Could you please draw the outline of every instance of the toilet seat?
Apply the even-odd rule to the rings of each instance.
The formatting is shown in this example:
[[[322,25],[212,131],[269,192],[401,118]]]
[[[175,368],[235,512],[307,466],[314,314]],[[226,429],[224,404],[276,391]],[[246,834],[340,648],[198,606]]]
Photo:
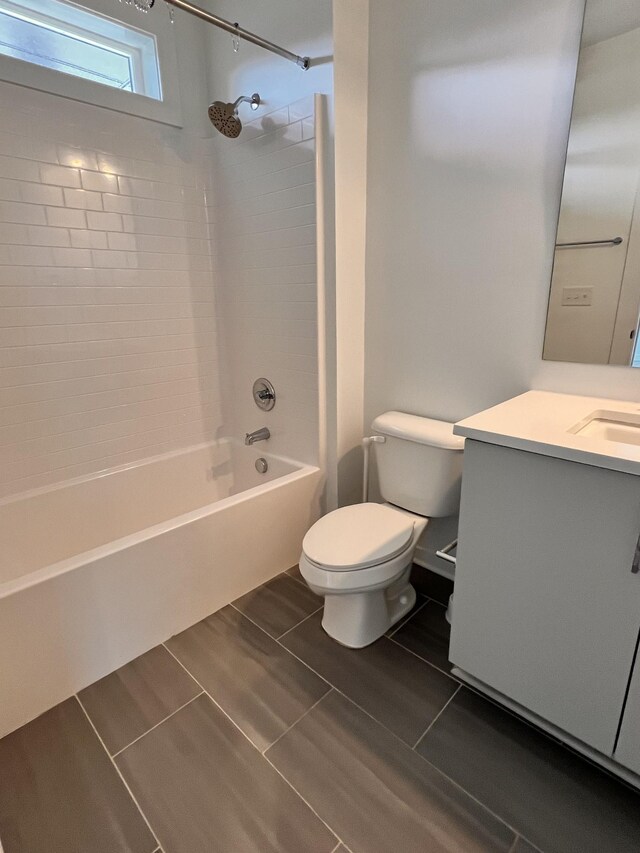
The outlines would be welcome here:
[[[317,521],[308,532],[303,541],[302,552],[310,564],[327,572],[347,572],[372,568],[391,561],[406,550],[413,540],[416,520],[406,513],[386,505],[374,503],[364,503],[335,510]]]
[[[303,551],[299,561],[299,568],[302,576],[311,589],[322,595],[374,590],[387,587],[406,570],[408,564],[410,565],[415,543],[413,538],[403,551],[390,560],[369,567],[357,569],[352,571],[328,569],[311,561]]]

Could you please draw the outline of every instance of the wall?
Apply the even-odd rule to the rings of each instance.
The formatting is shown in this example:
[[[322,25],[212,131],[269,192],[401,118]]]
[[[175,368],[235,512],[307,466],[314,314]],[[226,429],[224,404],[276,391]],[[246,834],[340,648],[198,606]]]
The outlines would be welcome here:
[[[367,160],[368,106],[369,0],[353,0],[349,4],[336,1],[334,5],[335,43],[335,81],[334,86],[336,127],[335,140],[336,162],[336,282],[335,307],[336,389],[335,393],[336,447],[336,502],[343,506],[361,501],[361,476],[362,454],[360,442],[365,429],[364,422],[365,280],[367,228]]]
[[[200,117],[206,109],[199,30],[181,21],[177,35],[181,56],[184,130],[12,85],[0,85],[0,497],[139,459],[172,448],[189,445],[215,434],[225,421],[219,391],[215,308],[216,292],[212,284],[199,143]]]
[[[365,388],[366,422],[382,410],[397,408],[453,421],[532,387],[571,392],[640,399],[637,377],[630,369],[541,362],[545,314],[582,13],[581,0],[480,0],[472,5],[458,0],[437,0],[427,5],[407,0],[400,16],[394,4],[373,0],[370,5],[369,110]]]
[[[206,144],[208,208],[213,265],[219,279],[217,316],[224,331],[224,395],[228,403],[227,429],[238,436],[266,425],[271,430],[269,445],[256,444],[256,457],[263,450],[318,465],[318,401],[316,221],[316,183],[314,98],[309,96],[274,112],[261,112],[252,122],[244,122],[241,137],[231,140],[217,134]],[[276,388],[276,407],[264,413],[255,406],[251,392],[254,380],[266,376]]]

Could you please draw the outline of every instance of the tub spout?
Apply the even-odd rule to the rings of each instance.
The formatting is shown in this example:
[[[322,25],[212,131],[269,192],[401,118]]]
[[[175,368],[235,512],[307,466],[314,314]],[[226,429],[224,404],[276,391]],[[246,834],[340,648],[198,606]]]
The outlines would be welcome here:
[[[244,441],[245,445],[252,445],[257,442],[266,440],[270,438],[270,432],[267,427],[263,427],[250,433],[246,433]]]

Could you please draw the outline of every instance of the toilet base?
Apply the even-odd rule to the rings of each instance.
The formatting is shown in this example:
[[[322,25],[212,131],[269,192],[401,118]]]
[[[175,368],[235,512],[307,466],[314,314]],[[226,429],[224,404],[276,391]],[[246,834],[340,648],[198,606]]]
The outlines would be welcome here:
[[[409,569],[390,586],[385,589],[336,595],[326,594],[325,599],[322,626],[326,633],[342,645],[352,648],[362,648],[369,645],[382,636],[394,624],[413,608],[416,600],[416,592],[409,582]]]

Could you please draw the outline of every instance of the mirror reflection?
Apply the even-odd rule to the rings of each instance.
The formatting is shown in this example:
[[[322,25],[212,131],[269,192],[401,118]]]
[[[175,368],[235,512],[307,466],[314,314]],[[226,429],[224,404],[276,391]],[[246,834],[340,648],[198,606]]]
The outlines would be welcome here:
[[[640,367],[640,345],[638,338],[640,300],[640,4],[632,0],[587,0],[558,226],[543,357],[552,360]]]

